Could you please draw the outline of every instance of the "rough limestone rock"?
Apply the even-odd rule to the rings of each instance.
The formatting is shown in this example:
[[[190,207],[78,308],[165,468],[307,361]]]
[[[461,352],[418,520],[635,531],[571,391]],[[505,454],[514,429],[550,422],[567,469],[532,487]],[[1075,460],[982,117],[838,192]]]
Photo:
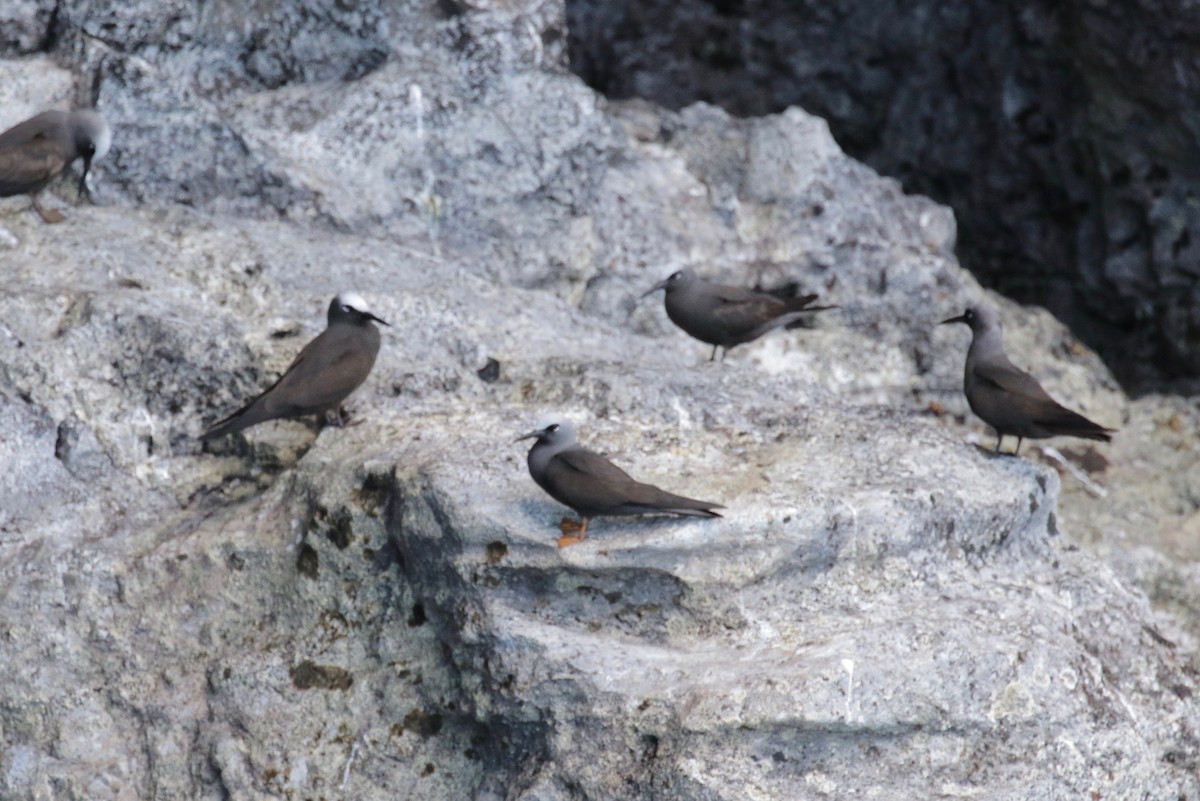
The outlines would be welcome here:
[[[1200,136],[1193,118],[1200,78],[1200,9],[1184,0],[1116,2],[1040,0],[1019,3],[859,2],[845,3],[751,0],[687,3],[634,0],[567,0],[572,69],[611,98],[639,97],[677,109],[704,100],[741,115],[769,114],[796,104],[829,119],[838,139],[854,156],[957,209],[961,225],[960,254],[978,277],[1013,298],[1046,306],[1102,354],[1123,383],[1140,392],[1168,386],[1193,393],[1200,389],[1200,292],[1200,213],[1193,199],[1199,188],[1194,164]]]
[[[68,181],[55,189],[68,221],[47,227],[17,198],[1,208],[0,436],[0,797],[7,799],[607,799],[1030,798],[1188,798],[1200,795],[1195,552],[1173,551],[1195,527],[1197,410],[1179,399],[1126,399],[1099,361],[1047,315],[987,294],[953,262],[954,217],[841,154],[822,121],[799,110],[740,122],[705,104],[670,113],[644,103],[609,104],[565,72],[561,4],[465,2],[392,6],[60,5],[48,41],[55,56],[0,61],[16,119],[47,95],[97,103],[119,126],[112,157],[95,165],[96,206],[74,204]],[[390,327],[372,377],[349,401],[350,425],[318,430],[314,421],[275,421],[202,448],[198,432],[270,383],[323,324],[328,298],[347,286],[362,292]],[[935,323],[979,301],[1002,307],[1011,351],[1062,399],[1123,433],[1110,447],[1056,441],[1019,459],[997,455],[960,395],[966,332]],[[520,435],[546,410],[570,414],[586,442],[644,480],[726,504],[723,520],[598,519],[584,545],[555,548],[561,509],[528,479]],[[795,281],[840,305],[804,331],[777,332],[715,364],[641,292],[684,264],[744,284]]]

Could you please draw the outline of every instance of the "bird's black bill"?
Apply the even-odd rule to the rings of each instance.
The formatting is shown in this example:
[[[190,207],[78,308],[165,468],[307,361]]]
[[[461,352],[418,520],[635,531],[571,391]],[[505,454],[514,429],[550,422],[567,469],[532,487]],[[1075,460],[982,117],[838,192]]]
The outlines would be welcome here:
[[[382,319],[369,312],[363,312],[362,314],[367,318],[388,327],[390,327],[389,323]]]
[[[91,198],[86,182],[87,176],[90,169],[91,161],[91,157],[85,157],[84,159],[82,172],[79,183],[78,194],[83,198],[87,198],[90,202]]]
[[[525,434],[515,439],[514,442],[519,442],[528,439],[533,438],[537,438],[541,436],[543,432],[539,430],[540,431],[532,431]]]
[[[667,286],[670,279],[666,279],[656,284],[650,289],[643,293],[639,298],[644,298],[658,291],[666,289]]]
[[[961,315],[941,321],[939,325],[958,323],[962,323],[966,324],[969,323],[969,319],[966,313]]]

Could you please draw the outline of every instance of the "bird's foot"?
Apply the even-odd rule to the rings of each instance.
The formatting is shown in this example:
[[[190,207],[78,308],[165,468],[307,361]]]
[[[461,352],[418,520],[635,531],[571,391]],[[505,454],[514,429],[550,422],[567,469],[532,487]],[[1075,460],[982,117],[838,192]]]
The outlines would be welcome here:
[[[586,539],[587,526],[586,521],[582,523],[565,517],[560,521],[559,528],[563,535],[556,539],[557,546],[562,548],[581,543]]]
[[[1005,452],[1001,450],[1004,435],[998,435],[998,439],[993,454],[1000,456],[1019,456],[1020,447],[1023,441],[1023,437],[1018,437],[1018,442],[1015,451],[1011,452]]]
[[[56,210],[43,207],[39,202],[34,201],[32,205],[35,210],[46,224],[55,224],[63,222],[66,218],[64,215]]]
[[[352,424],[350,422],[351,417],[348,411],[343,407],[329,410],[324,413],[324,418],[326,425],[337,428],[347,427]]]

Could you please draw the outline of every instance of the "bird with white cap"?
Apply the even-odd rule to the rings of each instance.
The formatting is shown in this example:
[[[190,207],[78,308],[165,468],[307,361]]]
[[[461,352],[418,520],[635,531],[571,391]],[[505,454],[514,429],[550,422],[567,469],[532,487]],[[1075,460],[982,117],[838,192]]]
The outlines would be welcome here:
[[[57,223],[65,219],[60,212],[42,207],[37,198],[38,193],[77,159],[83,158],[83,167],[79,183],[79,195],[87,196],[86,180],[93,161],[102,158],[109,150],[112,140],[111,129],[102,116],[93,110],[82,109],[73,111],[45,111],[0,133],[0,198],[28,194],[32,199],[32,205],[46,223]]]
[[[268,420],[314,414],[326,414],[337,410],[343,401],[365,381],[374,365],[381,343],[380,331],[373,323],[388,324],[370,311],[365,300],[355,292],[338,294],[330,303],[327,315],[327,328],[304,347],[280,378],[270,387],[242,408],[210,427],[202,436],[205,441],[233,433]]]
[[[724,508],[720,505],[673,494],[634,479],[607,459],[579,445],[574,427],[565,417],[555,414],[542,418],[535,429],[516,440],[537,438],[527,457],[528,470],[537,484],[555,499],[574,510],[582,519],[580,525],[561,525],[563,535],[556,541],[560,548],[576,544],[586,539],[590,519],[599,516],[666,514],[712,518],[722,516],[713,510]],[[576,532],[568,534],[568,527]]]

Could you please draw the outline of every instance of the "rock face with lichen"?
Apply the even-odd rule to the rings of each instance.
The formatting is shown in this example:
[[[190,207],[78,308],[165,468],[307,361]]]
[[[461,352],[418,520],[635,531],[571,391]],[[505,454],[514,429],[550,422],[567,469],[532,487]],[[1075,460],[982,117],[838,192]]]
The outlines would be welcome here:
[[[953,261],[954,217],[841,154],[822,121],[799,110],[740,122],[703,104],[672,113],[641,103],[607,104],[565,71],[561,4],[326,5],[58,7],[40,41],[55,59],[10,54],[0,65],[3,126],[55,102],[96,100],[118,132],[111,158],[94,165],[97,206],[67,207],[68,222],[46,227],[18,199],[5,202],[0,305],[0,669],[0,797],[18,799],[793,799],[832,797],[1160,798],[1198,795],[1194,599],[1182,592],[1178,620],[1155,608],[1135,583],[1155,561],[1101,557],[1074,544],[1145,520],[1145,465],[1172,462],[1159,529],[1183,519],[1195,471],[1194,408],[1123,397],[1100,363],[1045,314],[985,294]],[[976,301],[1001,305],[1013,353],[1074,408],[1137,435],[1075,456],[1084,484],[1033,447],[1019,460],[982,451],[959,389],[966,337],[934,323]],[[197,434],[271,381],[322,326],[329,297],[351,286],[391,325],[372,376],[350,400],[351,425],[318,431],[309,421],[271,422],[202,449]],[[643,480],[726,504],[724,520],[598,519],[584,545],[554,548],[561,509],[530,481],[516,436],[549,410],[570,414],[586,442]],[[715,364],[640,292],[685,265],[741,283],[797,281],[841,306],[807,330],[775,333]],[[36,31],[40,12],[34,4],[6,10],[0,31]]]

